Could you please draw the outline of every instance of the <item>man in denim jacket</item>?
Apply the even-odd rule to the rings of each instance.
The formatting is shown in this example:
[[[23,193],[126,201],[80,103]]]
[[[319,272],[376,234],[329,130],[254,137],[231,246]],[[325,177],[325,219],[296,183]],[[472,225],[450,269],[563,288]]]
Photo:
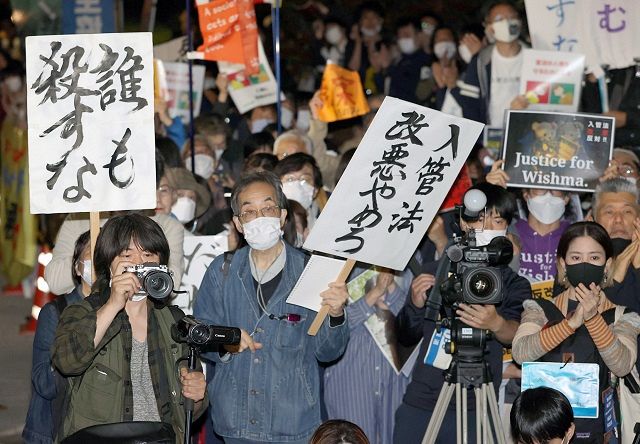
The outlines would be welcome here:
[[[315,337],[306,333],[316,314],[312,311],[285,302],[305,267],[304,254],[283,242],[281,231],[285,221],[287,202],[277,177],[270,172],[248,174],[237,183],[232,196],[233,221],[249,245],[236,251],[230,261],[221,255],[213,261],[203,279],[194,308],[194,315],[207,324],[241,327],[241,341],[239,346],[203,354],[204,358],[215,363],[215,375],[208,387],[211,405],[211,414],[215,431],[224,437],[225,443],[252,443],[261,442],[306,443],[320,423],[320,387],[318,361],[327,362],[335,360],[343,354],[348,340],[348,329],[343,308],[348,296],[345,284],[332,283],[321,295],[324,305],[329,305],[329,315]]]

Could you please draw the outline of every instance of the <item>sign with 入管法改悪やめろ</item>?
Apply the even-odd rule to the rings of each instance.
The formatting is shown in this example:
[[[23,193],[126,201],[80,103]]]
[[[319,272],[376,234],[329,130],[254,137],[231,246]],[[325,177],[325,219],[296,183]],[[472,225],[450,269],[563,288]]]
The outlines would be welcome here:
[[[303,248],[398,270],[404,269],[448,193],[484,127],[481,123],[445,114],[435,110],[388,96],[382,104],[305,243]]]
[[[151,33],[114,33],[71,35],[33,36],[26,38],[27,109],[28,118],[30,207],[33,214],[43,213],[89,212],[155,208],[156,200],[153,69]]]
[[[600,115],[523,111],[508,111],[504,138],[503,155],[504,162],[503,167],[509,178],[508,185],[523,188],[537,188],[581,192],[594,190],[607,167],[612,155],[615,125],[615,118]]]

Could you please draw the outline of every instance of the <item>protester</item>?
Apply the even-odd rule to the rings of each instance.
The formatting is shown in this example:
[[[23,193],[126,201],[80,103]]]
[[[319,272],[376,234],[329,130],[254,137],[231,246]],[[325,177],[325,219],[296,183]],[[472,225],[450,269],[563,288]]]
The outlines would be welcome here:
[[[537,444],[541,443],[556,444],[568,444],[572,439],[575,433],[575,427],[573,410],[566,396],[558,391],[546,386],[524,390],[515,400],[511,412],[511,431],[513,441],[517,444]]]
[[[174,197],[170,209],[170,214],[185,226],[185,235],[194,234],[198,228],[198,220],[209,208],[211,200],[211,195],[207,187],[198,183],[193,174],[185,168],[166,168],[165,175]]]
[[[113,217],[106,222],[97,239],[94,257],[96,276],[92,294],[79,304],[71,305],[63,312],[52,350],[52,359],[56,368],[70,379],[70,398],[60,437],[64,438],[93,425],[134,421],[162,421],[172,426],[176,442],[182,441],[185,420],[183,397],[194,400],[196,415],[204,411],[205,381],[202,371],[187,372],[185,361],[178,372],[177,360],[188,355],[188,345],[176,343],[171,334],[171,326],[185,315],[178,309],[165,306],[166,300],[149,300],[145,291],[141,292],[141,280],[127,268],[145,263],[168,264],[169,245],[159,225],[144,216],[133,214]]]
[[[246,174],[239,180],[232,194],[233,223],[249,245],[235,251],[232,256],[218,256],[209,267],[203,279],[194,308],[194,315],[209,325],[236,325],[242,331],[240,347],[227,347],[223,350],[203,354],[204,358],[215,363],[215,376],[207,387],[211,398],[211,416],[215,431],[225,438],[225,443],[276,442],[307,443],[320,422],[320,387],[318,361],[329,362],[341,357],[348,339],[349,329],[343,308],[348,298],[345,284],[333,283],[321,296],[330,313],[315,337],[307,334],[316,312],[285,302],[304,268],[305,260],[304,254],[282,241],[282,228],[285,222],[287,202],[278,179],[272,172]]]
[[[370,90],[374,91],[376,87],[369,70],[371,64],[370,59],[372,53],[375,52],[375,44],[382,39],[382,35],[385,12],[384,8],[377,1],[365,1],[359,5],[355,15],[355,20],[357,24],[353,25],[350,34],[350,44],[347,48],[346,58],[348,68],[359,73],[364,88]]]
[[[51,356],[51,347],[54,341],[55,333],[62,310],[67,306],[81,301],[90,294],[92,282],[92,262],[90,248],[90,235],[88,231],[80,235],[76,241],[72,258],[72,267],[69,271],[76,286],[72,292],[60,296],[55,300],[46,304],[40,311],[33,346],[31,379],[32,387],[31,399],[22,436],[26,444],[38,443],[42,444],[54,442],[64,416],[63,409],[66,387],[65,379],[52,367]]]
[[[513,359],[519,363],[527,361],[567,362],[567,356],[575,363],[594,363],[600,365],[599,380],[599,411],[604,413],[604,393],[611,385],[610,372],[617,376],[624,376],[630,372],[636,361],[637,345],[636,341],[640,328],[640,317],[636,312],[626,311],[617,319],[616,306],[605,295],[602,289],[609,285],[612,269],[612,257],[613,249],[611,240],[603,227],[595,222],[579,222],[570,226],[561,237],[558,247],[558,280],[566,289],[551,301],[539,299],[524,302],[522,320],[512,344]],[[603,417],[592,419],[577,418],[575,422],[576,442],[603,442],[605,431]]]

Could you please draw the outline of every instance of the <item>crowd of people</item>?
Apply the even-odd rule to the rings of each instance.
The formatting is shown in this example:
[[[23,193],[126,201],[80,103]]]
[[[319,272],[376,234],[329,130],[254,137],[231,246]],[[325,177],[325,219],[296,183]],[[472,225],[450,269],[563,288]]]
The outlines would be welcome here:
[[[345,282],[332,282],[320,296],[329,313],[315,337],[307,334],[316,312],[286,302],[310,257],[302,247],[386,95],[503,128],[505,110],[525,110],[529,101],[519,93],[522,50],[529,46],[521,11],[508,0],[499,0],[485,6],[476,23],[458,30],[431,12],[387,23],[385,10],[375,0],[360,3],[350,22],[327,9],[309,23],[314,32],[312,82],[317,88],[327,59],[359,74],[371,111],[364,116],[330,124],[320,121],[321,95],[288,90],[279,114],[275,105],[259,106],[239,115],[227,92],[229,79],[210,64],[201,114],[193,123],[194,138],[159,98],[156,104],[156,208],[152,211],[128,211],[102,215],[100,232],[91,258],[88,215],[71,214],[61,223],[45,278],[52,292],[62,296],[42,309],[34,342],[31,401],[23,436],[28,443],[89,442],[97,436],[124,443],[146,434],[162,442],[183,441],[186,403],[196,418],[204,414],[206,443],[421,443],[446,378],[429,356],[439,325],[425,318],[438,269],[454,236],[467,236],[480,248],[503,235],[513,246],[513,260],[497,266],[503,290],[496,304],[446,303],[441,313],[489,336],[483,353],[504,419],[512,418],[504,430],[516,443],[605,443],[617,432],[604,421],[605,393],[636,367],[640,326],[640,222],[638,117],[640,82],[635,66],[609,72],[609,89],[624,88],[623,96],[605,114],[617,117],[614,155],[593,194],[538,188],[511,189],[501,161],[478,141],[466,163],[473,189],[486,195],[485,209],[473,217],[454,210],[436,216],[404,271],[395,271],[358,263]],[[131,266],[150,263],[168,266],[177,289],[183,276],[185,237],[225,234],[230,251],[211,260],[193,305],[193,316],[206,324],[240,328],[240,343],[204,349],[194,371],[187,368],[188,347],[172,333],[172,325],[185,316],[170,298],[148,298]],[[575,418],[562,393],[533,388],[517,396],[522,363],[533,361],[598,364],[598,418]],[[585,74],[580,111],[602,113],[596,80]],[[451,402],[443,417],[437,443],[456,443],[455,402]],[[551,298],[533,298],[532,284],[553,280]],[[475,394],[468,392],[469,436],[475,436]],[[25,80],[19,68],[4,69],[3,94],[14,78]],[[381,326],[384,345],[373,332],[372,325]],[[124,430],[115,426],[123,421],[140,426]],[[356,280],[362,281],[360,297],[355,297]],[[505,349],[511,348],[512,359],[505,361]]]

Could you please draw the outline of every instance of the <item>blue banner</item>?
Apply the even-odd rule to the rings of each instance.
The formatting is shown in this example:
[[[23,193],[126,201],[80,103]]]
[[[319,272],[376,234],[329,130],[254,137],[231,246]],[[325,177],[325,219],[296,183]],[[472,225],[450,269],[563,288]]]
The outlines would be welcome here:
[[[113,0],[63,0],[63,34],[82,34],[115,32],[115,28],[114,7]]]

